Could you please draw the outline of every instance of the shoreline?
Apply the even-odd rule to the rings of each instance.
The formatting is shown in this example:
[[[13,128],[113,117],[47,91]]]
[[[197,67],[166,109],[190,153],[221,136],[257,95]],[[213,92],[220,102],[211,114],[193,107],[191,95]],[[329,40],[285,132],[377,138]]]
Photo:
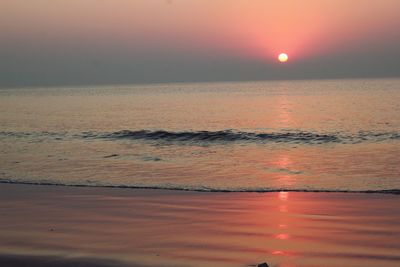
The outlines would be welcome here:
[[[95,185],[73,184],[68,184],[40,182],[17,182],[4,180],[0,180],[0,185],[5,184],[18,185],[41,186],[71,187],[84,188],[101,188],[120,189],[143,190],[158,190],[190,192],[211,193],[277,193],[281,192],[302,193],[325,193],[366,194],[381,194],[400,195],[400,189],[393,189],[371,190],[340,190],[318,189],[289,189],[285,188],[277,189],[242,189],[244,190],[214,189],[205,188],[203,189],[190,188],[178,187],[138,186],[118,185]]]
[[[400,262],[400,227],[398,223],[400,217],[399,196],[394,194],[368,194],[293,192],[272,192],[265,194],[254,192],[211,192],[202,192],[167,190],[94,187],[44,186],[0,183],[0,264],[14,267],[25,266],[20,262],[41,266],[108,266],[247,266],[265,262],[274,267],[304,267],[327,266],[331,267],[348,266],[397,266]]]

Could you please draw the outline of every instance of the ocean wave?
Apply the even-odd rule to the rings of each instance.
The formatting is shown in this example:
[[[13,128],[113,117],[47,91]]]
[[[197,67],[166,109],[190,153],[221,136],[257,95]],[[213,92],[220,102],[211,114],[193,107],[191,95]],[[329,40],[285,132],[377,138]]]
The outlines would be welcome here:
[[[252,143],[256,142],[261,143],[282,143],[305,144],[315,144],[338,143],[348,144],[366,142],[379,142],[400,139],[400,133],[392,132],[369,132],[361,131],[355,134],[337,133],[319,133],[303,131],[295,131],[259,132],[248,132],[231,130],[209,131],[185,131],[147,130],[139,130],[137,131],[125,130],[109,133],[101,133],[85,132],[83,138],[98,138],[116,140],[141,140],[167,142],[192,143],[219,143],[242,142]]]
[[[301,143],[317,143],[338,142],[340,141],[337,136],[328,134],[320,134],[308,132],[280,132],[266,133],[244,132],[230,130],[212,131],[190,131],[174,132],[162,130],[153,131],[145,130],[134,131],[126,130],[115,132],[108,134],[103,134],[101,138],[120,139],[137,139],[157,141],[159,140],[163,141],[178,142],[236,142],[241,141],[254,142],[261,141]]]
[[[26,185],[49,186],[83,187],[98,188],[113,188],[128,189],[167,190],[180,191],[199,192],[232,193],[263,193],[286,192],[332,193],[354,193],[377,194],[389,194],[400,195],[400,189],[390,189],[368,190],[335,189],[313,188],[314,189],[304,188],[229,188],[214,188],[202,186],[167,185],[125,185],[117,184],[113,185],[107,184],[71,184],[47,181],[23,181],[7,179],[0,179],[0,184],[19,184]]]
[[[46,139],[59,140],[65,140],[77,138],[80,139],[127,140],[138,140],[154,142],[165,142],[185,144],[194,144],[215,143],[213,144],[238,142],[247,143],[280,143],[303,144],[326,144],[330,143],[351,144],[366,142],[379,142],[396,140],[400,140],[400,133],[396,132],[371,132],[361,131],[357,133],[346,133],[342,132],[334,133],[320,133],[296,130],[290,131],[260,132],[250,132],[231,130],[209,131],[178,131],[156,130],[123,130],[114,132],[99,132],[89,131],[76,134],[49,132],[0,132],[0,137],[6,137],[25,138],[35,141],[42,141]]]

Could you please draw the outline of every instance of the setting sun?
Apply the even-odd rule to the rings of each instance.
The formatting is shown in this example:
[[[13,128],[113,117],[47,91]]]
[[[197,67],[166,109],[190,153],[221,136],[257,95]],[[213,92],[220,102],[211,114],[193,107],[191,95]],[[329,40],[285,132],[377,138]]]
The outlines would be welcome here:
[[[278,60],[282,63],[287,62],[288,60],[288,55],[285,53],[281,53],[280,55],[279,53]]]

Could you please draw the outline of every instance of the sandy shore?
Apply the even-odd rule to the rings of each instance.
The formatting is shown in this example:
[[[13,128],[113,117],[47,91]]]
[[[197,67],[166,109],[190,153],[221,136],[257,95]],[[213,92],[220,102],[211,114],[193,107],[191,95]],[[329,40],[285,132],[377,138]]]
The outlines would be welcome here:
[[[0,184],[0,266],[98,266],[102,267],[121,266],[249,266],[266,261],[272,266],[286,267],[347,266],[400,266],[400,195],[385,194],[316,193],[210,193],[146,190],[44,186]]]

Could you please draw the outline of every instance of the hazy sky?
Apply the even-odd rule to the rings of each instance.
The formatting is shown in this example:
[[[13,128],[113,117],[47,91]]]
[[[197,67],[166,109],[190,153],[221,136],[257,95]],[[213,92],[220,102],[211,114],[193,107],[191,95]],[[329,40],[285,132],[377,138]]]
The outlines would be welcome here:
[[[17,86],[132,83],[196,81],[257,80],[303,78],[368,77],[381,77],[400,76],[400,0],[394,0],[179,0],[0,0],[0,87]],[[281,51],[289,54],[289,63],[279,64],[276,58]]]

